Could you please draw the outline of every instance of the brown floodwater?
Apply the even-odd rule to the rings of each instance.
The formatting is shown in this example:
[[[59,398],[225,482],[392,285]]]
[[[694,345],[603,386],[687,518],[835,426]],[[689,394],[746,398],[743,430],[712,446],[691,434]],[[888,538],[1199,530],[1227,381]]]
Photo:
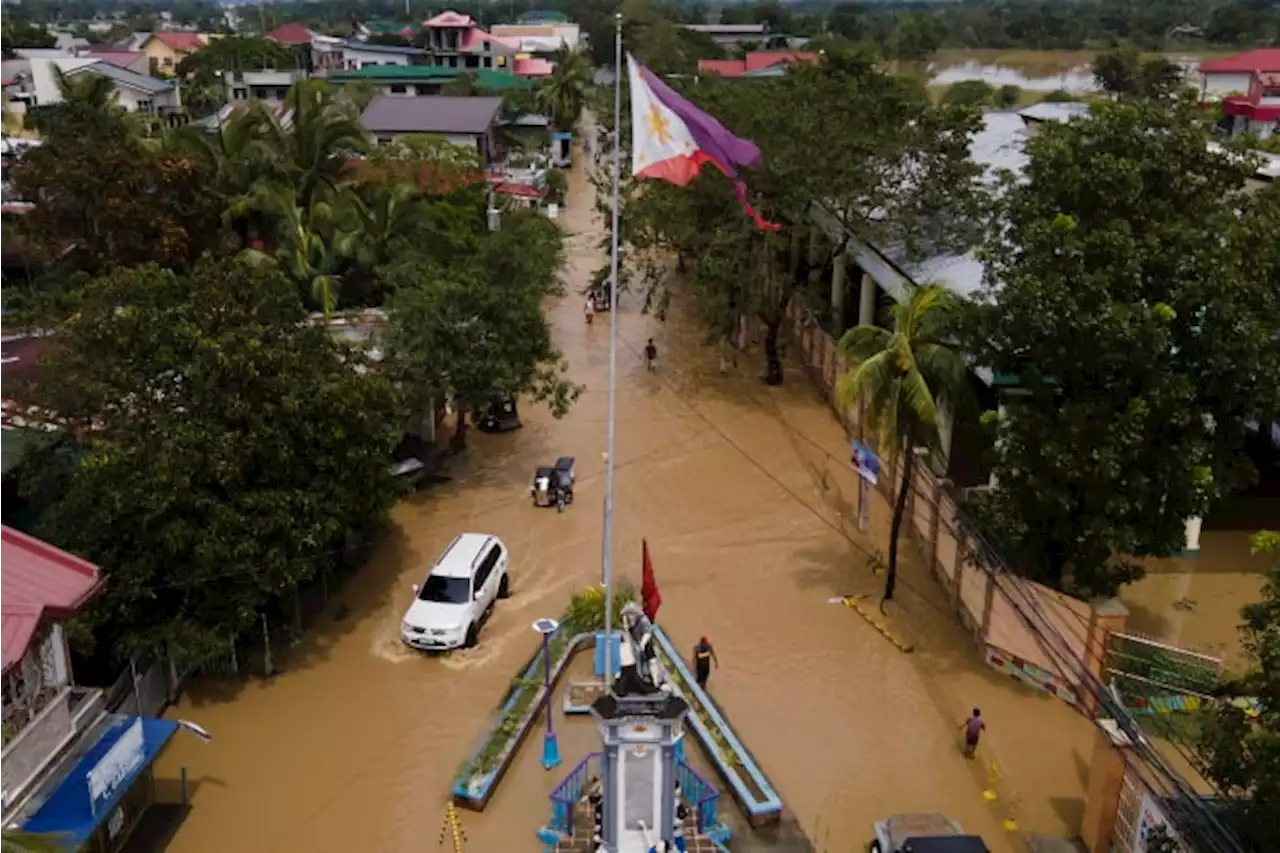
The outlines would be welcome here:
[[[1061,89],[1072,92],[1087,92],[1095,89],[1091,67],[1096,51],[1052,51],[985,49],[949,49],[940,51],[928,62],[898,63],[903,72],[926,76],[933,85],[946,85],[967,80],[982,80],[993,86],[1015,85],[1022,89],[1045,92]],[[1191,80],[1200,61],[1216,54],[1203,52],[1171,52],[1163,55],[1184,68]]]
[[[450,780],[479,738],[500,695],[536,643],[531,621],[560,613],[572,590],[599,581],[610,321],[620,323],[615,541],[618,573],[638,582],[642,537],[648,539],[664,601],[659,620],[679,645],[689,647],[704,633],[716,644],[721,664],[711,681],[713,692],[778,789],[795,821],[825,851],[857,850],[871,838],[871,822],[898,811],[943,811],[985,838],[995,853],[1019,849],[1018,837],[1000,826],[1011,813],[1023,831],[1075,834],[1090,743],[1090,726],[1061,704],[1011,683],[983,665],[970,636],[955,624],[941,591],[908,554],[894,616],[918,648],[914,655],[901,654],[852,611],[827,602],[833,596],[875,590],[865,553],[885,547],[889,509],[876,494],[870,535],[856,533],[855,487],[842,431],[801,373],[792,366],[782,388],[763,387],[756,355],[725,375],[678,303],[666,324],[637,312],[634,298],[587,328],[577,294],[599,262],[599,234],[588,183],[575,171],[563,225],[574,234],[567,278],[572,295],[547,307],[559,345],[586,391],[568,416],[558,422],[533,405],[523,409],[524,429],[498,437],[472,433],[469,453],[449,463],[450,480],[396,506],[389,538],[285,659],[276,678],[195,683],[171,714],[196,721],[214,734],[212,744],[177,738],[160,762],[162,776],[189,767],[195,806],[171,846],[172,853],[406,851],[435,850]],[[476,650],[431,658],[402,647],[397,629],[416,583],[456,532],[494,532],[510,545],[514,597],[500,603]],[[598,743],[589,721],[560,719],[564,768],[544,773],[534,737],[484,814],[463,813],[469,852],[537,850],[534,832],[548,819],[547,795],[565,772]],[[562,454],[578,457],[577,502],[563,514],[531,508],[526,489],[532,470]],[[959,724],[976,703],[990,723],[984,762],[966,762],[959,754]],[[641,348],[652,335],[663,358],[657,375],[643,370]],[[981,797],[989,786],[1000,794],[994,804]]]

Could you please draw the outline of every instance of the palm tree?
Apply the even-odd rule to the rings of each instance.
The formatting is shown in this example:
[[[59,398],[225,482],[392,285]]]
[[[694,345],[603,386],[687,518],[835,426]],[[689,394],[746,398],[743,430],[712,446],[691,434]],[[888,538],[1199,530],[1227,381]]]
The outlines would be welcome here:
[[[300,207],[309,208],[322,191],[336,189],[349,160],[367,149],[368,140],[353,104],[335,96],[322,80],[306,80],[295,83],[284,102],[288,110],[283,116],[271,115],[269,134],[275,151],[279,152],[283,180],[296,190]]]
[[[552,72],[543,82],[537,91],[537,102],[540,108],[549,114],[559,129],[569,132],[574,127],[584,106],[591,75],[591,69],[586,55],[578,51],[562,49],[555,54],[555,66]]]
[[[893,330],[863,324],[848,331],[839,342],[840,351],[853,367],[836,382],[836,400],[843,407],[861,401],[865,406],[865,416],[881,455],[896,460],[904,455],[902,481],[894,509],[886,580],[883,601],[892,600],[896,583],[898,542],[913,473],[916,446],[938,449],[940,442],[939,425],[943,408],[953,408],[963,400],[968,387],[966,365],[941,337],[958,308],[951,293],[936,285],[916,289],[909,302],[893,306]]]
[[[66,853],[71,848],[60,835],[33,833],[18,830],[4,829],[0,844],[0,853]]]
[[[57,66],[53,66],[56,85],[64,102],[84,105],[104,112],[116,105],[116,94],[114,81],[109,78],[91,71],[77,74],[65,72]]]
[[[316,200],[304,207],[299,196],[291,187],[269,184],[260,186],[255,193],[255,205],[275,219],[278,227],[275,256],[296,281],[307,287],[312,297],[327,317],[336,308],[340,277],[338,273],[341,256],[335,231],[336,205],[327,200]],[[339,205],[346,198],[339,197]]]

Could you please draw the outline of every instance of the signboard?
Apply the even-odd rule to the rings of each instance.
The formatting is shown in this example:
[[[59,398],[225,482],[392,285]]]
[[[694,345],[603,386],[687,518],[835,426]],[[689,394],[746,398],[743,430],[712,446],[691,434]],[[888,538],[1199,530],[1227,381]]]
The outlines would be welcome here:
[[[874,452],[861,442],[853,441],[851,445],[852,456],[851,465],[861,478],[872,485],[877,485],[880,468],[880,461]]]
[[[1168,823],[1157,802],[1148,791],[1143,791],[1140,803],[1140,808],[1137,829],[1133,837],[1133,853],[1148,853],[1147,848],[1148,839],[1155,827],[1164,827],[1169,835],[1178,845],[1181,850],[1185,848],[1177,834]]]
[[[136,718],[132,724],[94,767],[87,773],[87,784],[92,812],[96,815],[100,807],[113,796],[127,779],[143,766],[145,758],[145,743],[141,718]]]

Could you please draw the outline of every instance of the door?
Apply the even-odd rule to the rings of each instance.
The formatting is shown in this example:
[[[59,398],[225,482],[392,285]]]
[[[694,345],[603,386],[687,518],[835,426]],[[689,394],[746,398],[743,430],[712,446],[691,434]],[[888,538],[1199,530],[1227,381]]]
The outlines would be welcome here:
[[[501,546],[494,545],[484,557],[479,566],[475,578],[475,588],[480,594],[479,601],[486,610],[493,602],[496,597],[499,572],[495,571],[502,553]]]

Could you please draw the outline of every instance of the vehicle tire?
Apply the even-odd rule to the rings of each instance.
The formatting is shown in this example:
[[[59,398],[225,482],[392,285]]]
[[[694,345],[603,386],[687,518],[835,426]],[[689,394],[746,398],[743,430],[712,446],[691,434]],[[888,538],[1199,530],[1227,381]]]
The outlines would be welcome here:
[[[464,643],[464,649],[472,649],[478,644],[478,630],[477,625],[473,624],[468,627]]]
[[[875,839],[870,842],[867,846],[869,853],[881,853],[881,846],[879,840]]]
[[[498,593],[498,597],[504,599],[509,598],[511,594],[509,576],[509,574],[504,574],[500,582]]]

